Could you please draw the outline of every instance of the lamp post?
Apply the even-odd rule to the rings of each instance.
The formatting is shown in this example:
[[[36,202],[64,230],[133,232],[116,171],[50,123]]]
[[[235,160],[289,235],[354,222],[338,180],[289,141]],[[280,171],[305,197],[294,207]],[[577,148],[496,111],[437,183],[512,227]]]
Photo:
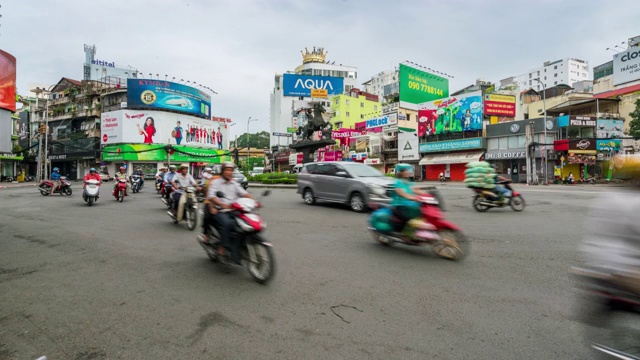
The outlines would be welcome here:
[[[247,169],[248,167],[250,155],[250,141],[249,126],[250,122],[257,121],[259,120],[257,119],[252,119],[250,116],[247,122],[247,161],[246,159]]]
[[[544,150],[544,184],[548,186],[548,179],[547,175],[548,171],[547,150],[546,142],[547,140],[547,123],[546,100],[546,85],[538,78],[534,79],[543,86],[543,100],[544,122],[543,126],[544,132],[544,143],[545,141]],[[535,161],[535,156],[534,160]]]
[[[45,126],[44,141],[45,139],[44,150],[44,174],[41,173],[41,178],[48,179],[49,175],[48,168],[48,158],[47,160],[48,154],[48,112],[49,98],[47,95],[46,100],[45,110],[43,116],[43,121]],[[36,89],[30,90],[36,94],[36,104],[39,97],[41,93],[50,94],[50,89],[56,85],[56,84],[50,86],[46,89],[37,87]]]

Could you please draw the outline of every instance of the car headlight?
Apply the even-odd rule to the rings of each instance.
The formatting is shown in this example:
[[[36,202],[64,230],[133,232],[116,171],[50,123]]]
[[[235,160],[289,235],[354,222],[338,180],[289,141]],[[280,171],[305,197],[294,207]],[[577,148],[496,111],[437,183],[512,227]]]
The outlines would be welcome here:
[[[380,185],[376,184],[368,184],[368,186],[372,193],[374,193],[378,195],[385,195],[386,193],[386,191],[384,187]]]

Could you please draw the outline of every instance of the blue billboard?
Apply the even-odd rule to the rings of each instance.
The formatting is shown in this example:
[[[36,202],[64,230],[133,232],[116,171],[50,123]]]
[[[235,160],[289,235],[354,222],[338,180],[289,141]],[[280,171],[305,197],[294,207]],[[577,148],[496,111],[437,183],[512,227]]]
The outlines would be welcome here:
[[[284,96],[307,97],[311,97],[311,89],[322,89],[327,90],[328,95],[338,95],[343,93],[344,85],[344,79],[340,77],[316,76],[312,76],[293,74],[283,74],[283,92]]]
[[[422,143],[419,144],[419,153],[427,153],[448,151],[452,151],[474,149],[478,149],[482,148],[482,138],[468,138],[470,139],[465,139],[442,141]]]
[[[131,109],[148,109],[167,110],[174,111],[205,118],[211,118],[211,97],[204,92],[198,89],[184,85],[168,81],[148,79],[127,79],[127,107]]]

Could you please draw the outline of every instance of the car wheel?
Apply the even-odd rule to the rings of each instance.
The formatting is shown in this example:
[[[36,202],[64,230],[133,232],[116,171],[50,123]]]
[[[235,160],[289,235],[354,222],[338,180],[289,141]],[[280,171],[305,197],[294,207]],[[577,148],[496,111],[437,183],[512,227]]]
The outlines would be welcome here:
[[[362,194],[356,192],[351,195],[351,196],[349,200],[349,204],[352,210],[356,212],[362,212],[366,210],[366,206]]]
[[[316,201],[312,190],[308,188],[306,188],[303,194],[303,198],[306,204],[309,205],[314,205]]]

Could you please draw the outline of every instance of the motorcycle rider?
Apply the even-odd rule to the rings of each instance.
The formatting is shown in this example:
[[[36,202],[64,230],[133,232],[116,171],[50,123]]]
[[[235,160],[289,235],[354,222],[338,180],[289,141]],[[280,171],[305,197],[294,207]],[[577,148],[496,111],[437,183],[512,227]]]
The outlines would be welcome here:
[[[85,176],[83,180],[85,183],[90,180],[95,180],[99,182],[99,186],[101,184],[102,180],[101,176],[98,174],[95,168],[90,168],[90,170],[88,174],[86,175]]]
[[[180,198],[185,193],[184,188],[191,186],[193,186],[198,189],[200,189],[200,187],[195,180],[192,175],[188,173],[189,168],[189,164],[181,164],[180,167],[180,173],[178,173],[173,177],[171,182],[174,190],[172,195],[173,203],[173,209],[167,212],[173,217],[176,217]]]
[[[144,172],[141,168],[137,168],[132,174],[132,176],[135,175],[139,176],[140,180],[140,185],[139,187],[141,190],[144,184]]]
[[[128,196],[128,193],[130,189],[129,179],[127,179],[126,173],[126,169],[123,165],[119,167],[119,172],[116,172],[115,176],[114,193],[114,195],[117,187],[118,181],[120,179],[122,179],[126,181],[125,197],[126,196]]]
[[[616,168],[622,171],[632,179],[632,187],[624,191],[604,192],[599,199],[593,202],[595,204],[586,223],[585,240],[581,248],[588,265],[611,275],[610,281],[628,291],[640,296],[640,224],[637,219],[637,214],[640,207],[640,154],[631,155],[616,155],[613,160]]]
[[[411,185],[408,179],[413,177],[413,166],[406,164],[398,164],[396,167],[396,175],[397,179],[394,186],[394,191],[392,197],[391,205],[394,213],[398,218],[401,221],[399,230],[402,230],[407,222],[420,214],[420,195],[426,195],[426,193],[412,186]]]
[[[174,165],[170,165],[169,168],[169,172],[164,173],[165,192],[165,196],[166,197],[161,200],[166,204],[167,204],[169,199],[170,199],[170,195],[172,188],[172,181],[174,177],[175,177],[177,173],[176,172],[177,167]]]
[[[232,261],[240,263],[240,255],[237,249],[237,244],[230,244],[230,234],[235,223],[231,214],[227,212],[223,212],[218,209],[229,209],[231,205],[238,199],[243,197],[254,199],[233,177],[233,172],[236,166],[233,162],[226,162],[222,165],[221,172],[221,177],[217,178],[212,181],[207,194],[207,210],[204,221],[206,225],[204,228],[205,233],[201,234],[200,241],[204,242],[208,242],[208,234],[205,234],[209,224],[215,224],[220,233],[221,241],[218,251],[219,255],[224,259],[225,251],[231,251]],[[224,198],[219,198],[217,195],[218,191],[224,193]]]
[[[54,167],[52,171],[51,178],[53,184],[50,195],[53,195],[57,187],[61,186],[61,180],[60,182],[61,174],[59,173],[59,169],[58,167]]]
[[[509,190],[504,186],[497,183],[505,181],[506,182],[511,180],[499,175],[497,175],[494,179],[496,185],[495,186],[495,192],[497,193],[500,202],[504,201],[504,198],[509,194]],[[496,165],[491,165],[494,170],[496,169]]]

